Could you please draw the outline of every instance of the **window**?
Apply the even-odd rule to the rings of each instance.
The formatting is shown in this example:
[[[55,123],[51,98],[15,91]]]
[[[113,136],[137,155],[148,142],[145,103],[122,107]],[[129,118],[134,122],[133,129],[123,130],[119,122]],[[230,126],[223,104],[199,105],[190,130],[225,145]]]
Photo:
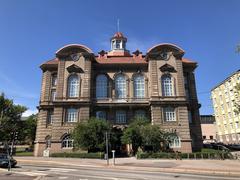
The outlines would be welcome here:
[[[56,98],[56,90],[54,88],[51,92],[51,99],[53,102]]]
[[[78,110],[74,108],[69,108],[68,110],[67,108],[66,118],[66,122],[77,122],[77,120]]]
[[[52,85],[54,88],[57,84],[57,75],[55,74],[53,75],[52,76]]]
[[[78,97],[79,95],[79,77],[76,75],[71,75],[68,80],[68,96],[71,97]]]
[[[145,87],[144,80],[144,76],[139,74],[140,75],[136,75],[133,80],[134,90],[134,97],[137,98],[144,98],[145,96]]]
[[[206,138],[206,136],[203,136],[204,141]]]
[[[173,96],[173,84],[172,79],[170,75],[164,75],[162,78],[162,92],[163,96]]]
[[[228,141],[229,143],[229,136],[227,135],[225,135],[227,143]]]
[[[46,136],[45,141],[46,145],[46,149],[51,147],[51,136],[47,135],[49,136]]]
[[[164,118],[164,120],[168,122],[169,121],[176,121],[175,108],[169,107],[165,107],[167,108],[163,108]]]
[[[106,112],[104,111],[97,111],[96,114],[96,118],[106,120]]]
[[[240,128],[239,127],[239,122],[235,122],[236,129]]]
[[[210,136],[210,139],[213,140],[213,136]]]
[[[52,124],[53,120],[53,110],[49,110],[47,116],[47,124]]]
[[[122,98],[126,98],[126,84],[127,86],[126,81],[126,77],[122,74],[120,74],[116,76],[115,81],[115,88],[116,98],[120,99]]]
[[[234,134],[232,134],[232,140],[235,141],[236,141],[236,135]]]
[[[135,111],[135,118],[139,118],[142,119],[146,118],[146,115],[144,110],[139,110]]]
[[[116,49],[120,49],[121,47],[121,40],[116,40]]]
[[[104,75],[98,75],[96,79],[96,97],[97,99],[106,98],[108,93],[107,94],[108,90],[108,80],[106,76]]]
[[[62,148],[73,148],[73,142],[74,140],[69,137],[71,136],[67,135],[63,137],[65,138],[62,139]]]
[[[180,148],[181,146],[181,142],[180,137],[177,137],[173,139],[173,140],[169,145],[170,148]]]
[[[121,110],[122,111],[116,111],[116,123],[121,124],[125,124],[126,122],[126,112]]]
[[[192,115],[191,111],[188,111],[188,119],[189,123],[192,123]]]

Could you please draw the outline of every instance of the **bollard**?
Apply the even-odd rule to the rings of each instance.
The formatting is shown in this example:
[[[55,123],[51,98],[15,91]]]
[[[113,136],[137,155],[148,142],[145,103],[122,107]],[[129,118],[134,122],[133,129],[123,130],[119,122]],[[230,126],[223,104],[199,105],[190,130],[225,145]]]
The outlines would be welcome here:
[[[113,163],[113,166],[115,166],[115,150],[112,150]]]

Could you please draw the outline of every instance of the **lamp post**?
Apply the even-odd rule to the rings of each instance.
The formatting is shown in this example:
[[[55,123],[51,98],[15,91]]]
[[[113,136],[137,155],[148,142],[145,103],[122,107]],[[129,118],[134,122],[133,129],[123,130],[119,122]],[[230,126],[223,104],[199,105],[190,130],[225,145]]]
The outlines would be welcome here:
[[[107,148],[109,148],[108,143],[109,145],[108,140],[108,133],[107,130],[105,134],[106,138],[106,153],[107,165],[109,165],[109,160],[108,153],[109,149]]]

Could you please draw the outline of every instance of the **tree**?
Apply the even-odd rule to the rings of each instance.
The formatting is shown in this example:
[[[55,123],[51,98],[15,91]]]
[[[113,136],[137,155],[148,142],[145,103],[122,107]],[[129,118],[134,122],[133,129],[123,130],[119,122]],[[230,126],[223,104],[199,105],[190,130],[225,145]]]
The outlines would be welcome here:
[[[234,89],[234,97],[235,95],[233,102],[235,107],[234,112],[238,114],[240,113],[240,84],[237,84]]]
[[[141,132],[141,128],[146,125],[149,124],[149,120],[141,118],[136,118],[132,120],[132,124],[131,122],[128,127],[123,131],[123,136],[121,138],[122,143],[125,144],[131,144],[132,146],[133,154],[135,154],[137,152],[138,148],[142,146],[143,145]]]
[[[22,132],[22,133],[18,135],[20,139],[21,139],[25,141],[25,143],[27,143],[31,145],[33,145],[35,138],[36,133],[37,119],[37,115],[34,115],[34,114],[30,116],[24,121],[23,122],[23,128],[21,132]]]
[[[23,112],[24,112],[28,109],[26,107],[19,105],[15,105],[12,100],[4,97],[6,96],[2,93],[0,96],[0,141],[8,141],[15,137],[13,137],[11,136],[15,133],[12,132],[15,132],[21,129],[22,125],[21,117]]]
[[[90,152],[99,151],[104,151],[105,147],[105,132],[109,132],[111,130],[110,125],[108,122],[101,119],[93,118],[91,118],[87,121],[89,122],[81,123],[77,124],[73,131],[72,136],[74,140],[75,147],[87,150]]]

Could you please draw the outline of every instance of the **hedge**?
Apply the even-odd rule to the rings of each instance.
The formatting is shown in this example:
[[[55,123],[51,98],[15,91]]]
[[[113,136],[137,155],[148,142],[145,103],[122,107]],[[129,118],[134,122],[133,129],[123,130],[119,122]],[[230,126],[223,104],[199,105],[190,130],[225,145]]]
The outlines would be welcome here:
[[[145,159],[149,158],[156,159],[232,159],[232,155],[231,154],[227,152],[211,153],[204,153],[200,152],[192,153],[168,153],[164,152],[154,153],[138,152],[136,155],[137,159]]]
[[[104,153],[100,152],[96,152],[98,153],[54,153],[49,156],[54,157],[60,157],[75,158],[83,158],[98,159],[103,159],[104,157]]]

